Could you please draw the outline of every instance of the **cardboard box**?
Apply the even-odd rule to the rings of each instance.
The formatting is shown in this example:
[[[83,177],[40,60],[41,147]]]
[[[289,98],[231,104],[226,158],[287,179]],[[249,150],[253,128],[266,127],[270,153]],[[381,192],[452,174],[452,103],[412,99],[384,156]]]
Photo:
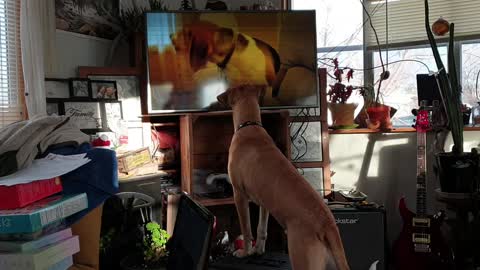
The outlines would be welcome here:
[[[144,165],[151,162],[151,157],[150,153],[149,148],[141,148],[141,149],[134,151],[127,152],[118,156],[117,155],[118,164],[118,168],[119,172],[124,173],[126,173]]]

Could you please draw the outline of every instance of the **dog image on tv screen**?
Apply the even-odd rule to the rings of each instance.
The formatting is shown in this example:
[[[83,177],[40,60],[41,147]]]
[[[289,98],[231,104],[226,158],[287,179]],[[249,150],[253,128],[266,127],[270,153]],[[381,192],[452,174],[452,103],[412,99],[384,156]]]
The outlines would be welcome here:
[[[255,12],[195,13],[183,12],[161,13],[147,13],[148,70],[149,84],[149,112],[182,111],[200,111],[212,109],[217,104],[216,97],[230,87],[246,84],[267,85],[267,91],[262,104],[262,108],[278,108],[311,107],[318,106],[316,59],[315,16],[313,11],[259,13]]]

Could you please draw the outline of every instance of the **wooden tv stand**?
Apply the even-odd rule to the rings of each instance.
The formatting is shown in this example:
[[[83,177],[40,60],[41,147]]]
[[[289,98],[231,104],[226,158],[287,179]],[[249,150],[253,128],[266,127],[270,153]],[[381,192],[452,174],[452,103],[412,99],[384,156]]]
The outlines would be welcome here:
[[[182,190],[193,196],[194,199],[206,206],[210,206],[228,204],[233,204],[233,198],[212,199],[201,197],[195,187],[205,182],[206,178],[195,176],[195,171],[203,170],[216,173],[227,173],[228,155],[229,147],[233,136],[234,130],[233,121],[231,112],[209,112],[205,113],[186,114],[179,116],[181,169],[181,184]],[[285,154],[286,157],[290,158],[289,112],[285,110],[280,110],[276,111],[262,111],[262,121],[263,125],[281,151]]]

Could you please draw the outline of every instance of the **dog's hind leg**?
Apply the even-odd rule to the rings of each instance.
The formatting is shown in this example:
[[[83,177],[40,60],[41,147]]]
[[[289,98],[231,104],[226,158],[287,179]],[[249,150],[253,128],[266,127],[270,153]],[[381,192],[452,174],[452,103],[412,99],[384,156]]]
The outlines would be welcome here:
[[[267,237],[267,233],[268,223],[269,213],[267,209],[263,207],[259,206],[259,220],[257,228],[257,234],[256,243],[254,249],[254,253],[259,255],[264,254],[265,250],[265,245]]]
[[[233,255],[240,258],[248,256],[253,253],[252,242],[253,238],[251,230],[249,203],[247,196],[243,192],[239,191],[234,188],[234,199],[239,219],[240,224],[240,228],[244,239],[244,249],[240,249],[235,251]]]
[[[327,248],[323,242],[318,239],[318,237],[313,230],[309,230],[301,224],[297,224],[296,226],[288,226],[288,235],[287,233],[289,254],[293,270],[325,270],[329,254]]]

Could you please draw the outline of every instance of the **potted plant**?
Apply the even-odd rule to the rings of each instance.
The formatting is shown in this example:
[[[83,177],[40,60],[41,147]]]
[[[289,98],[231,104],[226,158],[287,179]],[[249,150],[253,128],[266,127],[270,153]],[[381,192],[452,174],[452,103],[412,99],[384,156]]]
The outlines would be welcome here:
[[[375,91],[373,86],[363,86],[358,88],[362,96],[364,101],[364,105],[362,109],[355,119],[355,123],[359,124],[359,126],[363,128],[378,129],[391,129],[391,117],[396,111],[396,110],[388,106],[376,101],[376,96]]]
[[[165,230],[161,229],[160,225],[156,222],[153,221],[148,223],[144,226],[144,237],[140,247],[141,252],[137,253],[133,253],[125,258],[121,262],[121,267],[125,270],[166,269],[166,265],[168,256],[168,252],[166,246],[168,240],[170,236]]]
[[[352,93],[355,88],[351,85],[346,86],[343,82],[343,76],[344,70],[348,70],[346,75],[348,83],[353,76],[353,69],[344,68],[340,68],[338,63],[338,59],[332,59],[334,66],[334,72],[332,77],[335,79],[335,83],[329,86],[330,88],[327,94],[329,98],[328,108],[330,109],[332,118],[332,128],[354,128],[357,126],[354,122],[354,114],[356,107],[359,105],[355,103],[347,103],[348,100]]]
[[[428,0],[424,0],[425,8],[425,27],[435,60],[438,71],[435,75],[441,93],[444,110],[447,120],[447,129],[451,132],[454,145],[450,152],[441,152],[436,154],[436,169],[437,175],[440,181],[441,188],[443,192],[457,192],[466,193],[475,191],[477,184],[479,155],[473,148],[471,152],[464,152],[463,141],[463,119],[461,95],[461,86],[458,80],[454,54],[454,24],[450,23],[449,28],[448,65],[448,74],[440,56],[437,46],[429,21],[429,5]]]

